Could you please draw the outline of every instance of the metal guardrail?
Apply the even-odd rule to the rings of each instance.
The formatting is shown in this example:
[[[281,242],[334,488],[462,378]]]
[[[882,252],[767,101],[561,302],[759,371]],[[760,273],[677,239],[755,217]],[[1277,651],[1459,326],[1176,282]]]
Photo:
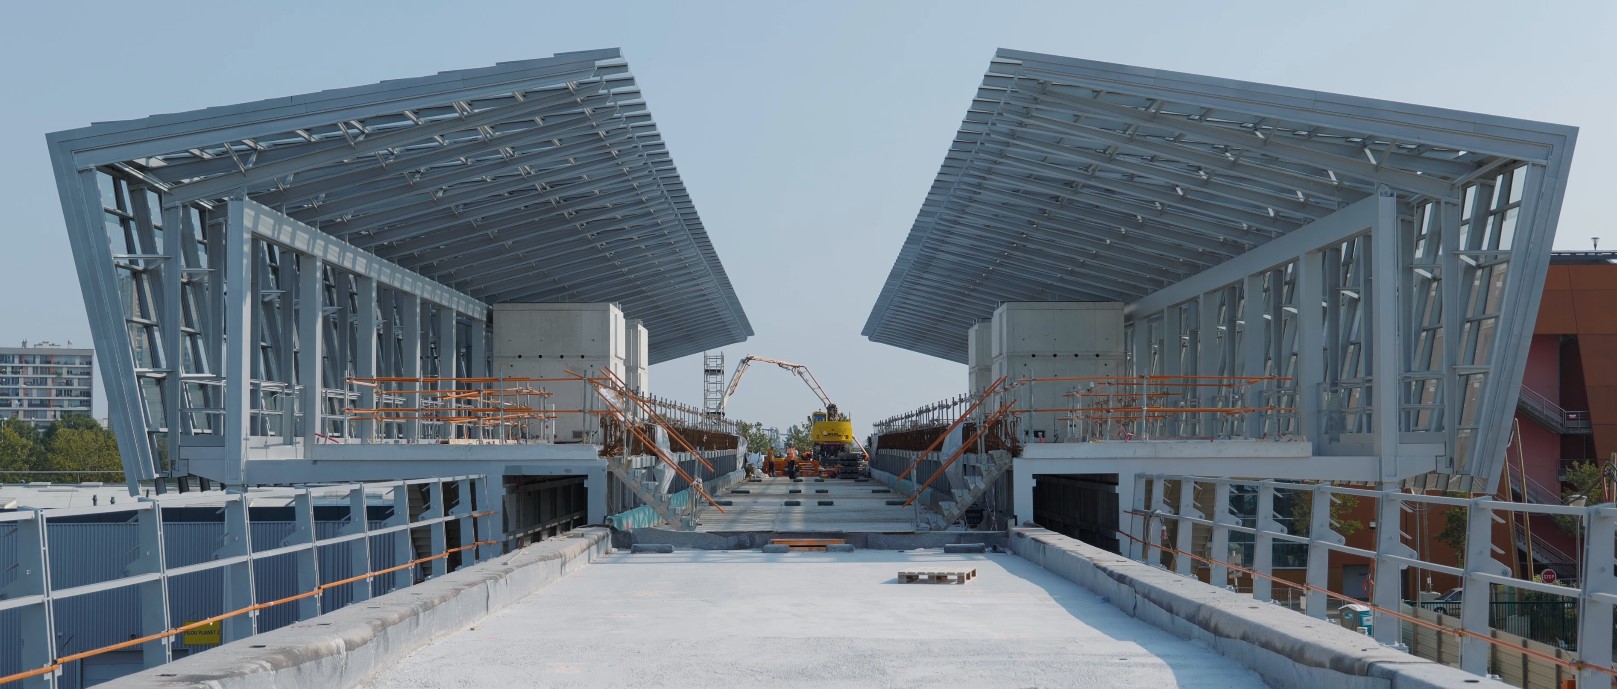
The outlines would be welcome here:
[[[1135,502],[1120,530],[1128,557],[1161,567],[1171,555],[1173,570],[1192,577],[1204,566],[1209,582],[1221,586],[1235,571],[1251,578],[1254,599],[1273,601],[1276,584],[1306,591],[1305,614],[1324,620],[1329,599],[1360,602],[1328,587],[1332,554],[1354,558],[1369,565],[1364,591],[1375,616],[1373,636],[1384,645],[1399,644],[1403,625],[1413,625],[1459,638],[1461,670],[1486,675],[1492,646],[1502,643],[1490,633],[1490,606],[1496,586],[1524,598],[1575,603],[1576,607],[1575,661],[1518,647],[1510,650],[1576,673],[1580,686],[1607,686],[1617,675],[1613,665],[1613,612],[1617,605],[1617,503],[1581,507],[1498,501],[1488,497],[1467,498],[1337,486],[1168,475],[1135,475]],[[1495,560],[1494,522],[1518,514],[1571,517],[1579,524],[1585,568],[1576,587],[1513,576],[1512,568]],[[1406,568],[1458,577],[1462,591],[1458,627],[1448,627],[1403,613],[1402,580]],[[1440,562],[1412,547],[1399,527],[1406,510],[1463,510],[1465,535],[1460,563]],[[1344,497],[1375,500],[1376,540],[1374,550],[1352,547],[1334,529],[1331,505]],[[1287,543],[1303,544],[1307,550],[1304,582],[1283,580],[1275,575],[1274,546]],[[1307,501],[1308,524],[1292,524],[1299,534],[1286,527],[1276,512],[1278,498]],[[1255,543],[1250,562],[1231,555],[1232,534],[1249,534]],[[1231,508],[1238,499],[1250,516]]]
[[[371,599],[373,580],[388,578],[393,590],[450,572],[450,556],[460,552],[462,565],[485,560],[501,554],[498,505],[492,505],[486,476],[455,476],[374,483],[159,496],[113,505],[0,513],[0,537],[15,539],[15,578],[0,589],[0,612],[21,615],[22,639],[6,641],[20,644],[23,670],[0,677],[0,686],[54,687],[60,670],[67,664],[114,651],[139,648],[147,668],[171,661],[174,637],[215,624],[224,644],[259,633],[260,611],[292,604],[295,622],[322,614],[323,592],[347,587],[349,604]],[[69,587],[53,585],[51,524],[112,519],[137,525],[138,548],[121,575]],[[57,605],[63,601],[124,588],[135,588],[140,601],[140,635],[126,641],[74,653],[61,653],[55,627]],[[166,556],[165,510],[206,507],[218,513],[225,529],[210,558],[178,565]],[[185,595],[186,587],[174,579],[211,571],[224,578],[218,614],[180,624],[171,619],[171,597]],[[290,504],[295,528],[276,548],[258,549],[253,544],[254,503],[267,500]],[[262,600],[253,573],[266,559],[294,557],[298,592],[271,600]],[[349,557],[342,579],[325,580],[320,569],[321,549],[346,544]],[[334,535],[320,537],[313,512],[316,504],[346,506],[346,517]],[[367,508],[374,504],[391,504],[392,514],[381,527],[371,527]],[[392,539],[393,561],[377,562],[372,552],[378,538]],[[455,521],[460,544],[451,547],[447,526]]]
[[[1585,435],[1592,433],[1592,421],[1588,411],[1570,411],[1562,408],[1557,402],[1523,384],[1520,389],[1518,407],[1538,422],[1542,423],[1558,434]]]

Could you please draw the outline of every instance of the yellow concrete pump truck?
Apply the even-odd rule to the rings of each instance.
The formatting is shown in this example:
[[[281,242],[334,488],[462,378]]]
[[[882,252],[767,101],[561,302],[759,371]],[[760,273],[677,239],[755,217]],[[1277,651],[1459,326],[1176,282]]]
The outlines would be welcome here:
[[[814,458],[823,469],[835,467],[837,476],[844,477],[862,476],[868,473],[868,454],[854,434],[852,422],[830,399],[806,365],[748,355],[739,362],[722,399],[720,409],[724,410],[729,397],[735,392],[747,368],[755,361],[774,364],[795,374],[817,395],[824,407],[810,415],[809,422]]]

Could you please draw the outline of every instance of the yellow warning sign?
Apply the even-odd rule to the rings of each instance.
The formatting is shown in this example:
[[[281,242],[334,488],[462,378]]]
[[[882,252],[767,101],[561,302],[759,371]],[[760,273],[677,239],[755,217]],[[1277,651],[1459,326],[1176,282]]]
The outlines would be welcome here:
[[[182,643],[187,646],[197,646],[220,645],[222,641],[222,622],[215,621],[186,631],[182,634]]]

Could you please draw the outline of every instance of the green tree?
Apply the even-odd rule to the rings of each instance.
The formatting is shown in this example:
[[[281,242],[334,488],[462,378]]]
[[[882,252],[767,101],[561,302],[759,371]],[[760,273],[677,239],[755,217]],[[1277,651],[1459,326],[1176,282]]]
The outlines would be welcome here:
[[[42,447],[37,430],[32,424],[17,418],[9,418],[0,423],[0,472],[14,472],[31,470],[41,461]],[[0,473],[0,480],[30,480],[27,474],[8,474]]]
[[[1607,493],[1606,468],[1604,464],[1593,462],[1577,462],[1567,469],[1563,482],[1567,487],[1562,493],[1563,502],[1570,504],[1581,498],[1587,506],[1609,502],[1611,498]],[[1554,515],[1553,520],[1567,535],[1578,536],[1579,521],[1570,515]]]
[[[760,423],[751,423],[741,422],[741,432],[746,441],[748,451],[752,453],[765,454],[772,446],[771,436]]]
[[[1463,567],[1464,563],[1468,528],[1468,509],[1461,507],[1450,507],[1442,511],[1441,515],[1443,522],[1442,530],[1436,535],[1436,540],[1453,548],[1456,554],[1456,566]],[[1468,498],[1468,494],[1460,492],[1450,491],[1443,494],[1448,497],[1455,497]]]
[[[1350,495],[1334,495],[1330,511],[1333,531],[1345,537],[1351,535],[1363,529],[1363,524],[1357,520],[1347,519],[1346,515],[1358,505],[1358,497]],[[1313,495],[1299,491],[1293,491],[1290,509],[1292,519],[1291,526],[1293,533],[1300,535],[1307,535],[1311,532]]]
[[[812,434],[809,427],[794,424],[787,430],[784,441],[788,448],[795,448],[800,452],[807,452],[812,450]]]
[[[92,420],[86,425],[82,419],[88,417],[68,416],[52,424],[44,435],[42,460],[38,465],[39,471],[60,472],[49,476],[51,480],[62,482],[92,481],[119,482],[123,480],[121,459],[114,434]],[[68,472],[105,472],[109,473],[81,474]]]
[[[59,432],[65,430],[105,430],[98,422],[88,415],[80,413],[71,413],[61,417],[45,428],[41,436],[41,444],[48,446],[55,435]]]

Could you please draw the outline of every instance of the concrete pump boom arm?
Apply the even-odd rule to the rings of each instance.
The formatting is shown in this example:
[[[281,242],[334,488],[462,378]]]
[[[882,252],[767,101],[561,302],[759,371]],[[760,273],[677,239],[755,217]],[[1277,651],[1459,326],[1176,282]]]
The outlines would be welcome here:
[[[738,363],[734,373],[721,401],[721,412],[727,408],[728,399],[736,391],[745,372],[752,362],[756,361],[774,364],[795,374],[804,381],[817,396],[824,407],[828,408],[833,405],[828,396],[806,365],[749,355],[745,357]]]

